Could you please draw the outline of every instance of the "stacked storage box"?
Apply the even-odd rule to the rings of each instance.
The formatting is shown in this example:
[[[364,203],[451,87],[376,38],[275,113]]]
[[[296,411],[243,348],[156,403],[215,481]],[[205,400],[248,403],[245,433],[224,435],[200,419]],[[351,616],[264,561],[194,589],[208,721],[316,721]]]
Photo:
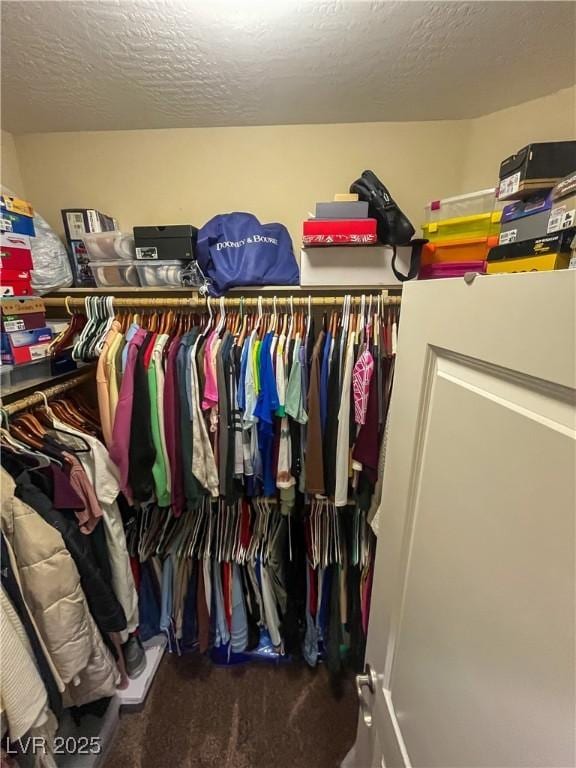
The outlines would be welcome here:
[[[336,196],[350,199],[336,199],[332,202],[322,202],[316,203],[316,215],[303,222],[303,243],[304,247],[325,246],[333,246],[366,245],[375,244],[377,240],[376,225],[376,220],[368,217],[368,202],[358,201],[358,195],[354,194]]]
[[[140,284],[147,287],[160,288],[198,287],[203,281],[199,279],[195,266],[195,251],[198,234],[198,230],[194,225],[151,226],[134,227],[135,253],[136,258],[135,267]]]
[[[53,336],[51,328],[46,324],[44,301],[38,297],[17,297],[9,296],[0,298],[0,344],[1,364],[0,369],[3,390],[16,383],[24,383],[31,378],[42,378],[50,375],[49,347]]]
[[[136,268],[134,239],[132,235],[122,233],[118,231],[109,231],[100,233],[85,233],[83,243],[86,253],[86,264],[91,274],[95,285],[102,288],[113,287],[136,287],[140,285]]]
[[[431,202],[426,207],[426,222],[422,225],[423,237],[430,241],[423,247],[419,279],[426,279],[461,276],[467,272],[486,272],[486,259],[490,248],[498,243],[501,215],[494,187],[464,195]]]
[[[185,285],[183,273],[193,257],[192,225],[177,225],[165,227],[134,227],[134,236],[116,231],[96,234],[85,235],[84,242],[89,260],[88,264],[98,287],[131,287],[178,288]]]
[[[335,194],[333,202],[320,202],[316,204],[315,216],[303,222],[303,232],[300,265],[300,284],[305,287],[326,286],[342,287],[371,285],[388,286],[399,283],[391,267],[394,250],[389,246],[377,244],[377,221],[368,215],[368,202],[358,201],[358,195],[353,193]],[[409,271],[411,247],[398,247],[397,252],[397,268],[405,274]]]
[[[0,196],[0,292],[2,296],[30,296],[33,292],[31,284],[31,273],[33,266],[30,238],[34,237],[35,233],[32,206],[26,201],[7,196]]]
[[[568,268],[571,257],[571,250],[576,234],[576,228],[572,227],[538,238],[533,238],[516,242],[512,242],[493,248],[488,255],[487,272],[491,274],[499,273],[555,270]]]
[[[548,233],[552,233],[565,229],[576,226],[576,171],[562,179],[553,189],[551,195],[551,206],[550,215],[548,223]]]
[[[119,228],[115,219],[94,209],[74,208],[76,209],[65,209],[61,211],[69,251],[75,286],[84,287],[89,287],[97,284],[89,266],[89,257],[84,240],[86,235],[116,231]]]
[[[97,232],[85,232],[76,244],[77,255],[79,244],[82,250],[82,264],[77,259],[76,270],[82,270],[81,280],[85,285],[87,272],[91,284],[101,288],[118,287],[134,287],[177,288],[190,285],[186,278],[191,274],[198,229],[191,225],[133,227],[133,234],[123,233],[117,229]],[[68,216],[71,211],[64,211]]]
[[[514,242],[519,242],[544,236],[547,232],[552,202],[551,194],[542,193],[524,200],[516,201],[505,206],[502,213],[501,228],[498,245],[504,245]]]
[[[500,169],[500,197],[513,201],[504,208],[498,246],[493,248],[488,255],[487,273],[491,273],[564,269],[569,266],[571,249],[576,219],[576,142],[549,142],[529,145],[502,162]]]

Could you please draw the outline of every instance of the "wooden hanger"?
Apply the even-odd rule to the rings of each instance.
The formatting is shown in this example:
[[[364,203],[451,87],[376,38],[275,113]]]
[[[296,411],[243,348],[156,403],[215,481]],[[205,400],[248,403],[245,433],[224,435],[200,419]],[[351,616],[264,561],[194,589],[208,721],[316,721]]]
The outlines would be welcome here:
[[[13,420],[10,427],[10,431],[19,439],[26,444],[39,450],[43,449],[43,441],[34,428],[33,430],[28,421],[21,416],[20,416]]]
[[[71,398],[53,401],[52,405],[52,409],[61,421],[81,430],[85,430],[90,425],[93,431],[99,427],[98,422],[95,422],[94,417],[88,412],[84,413],[81,408]]]

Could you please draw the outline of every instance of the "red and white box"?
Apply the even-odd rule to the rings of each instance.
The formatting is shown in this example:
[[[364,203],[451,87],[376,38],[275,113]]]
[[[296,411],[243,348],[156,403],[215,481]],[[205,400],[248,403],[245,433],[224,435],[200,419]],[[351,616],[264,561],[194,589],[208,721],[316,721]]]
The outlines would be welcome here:
[[[0,345],[2,362],[10,365],[26,363],[46,357],[49,353],[49,348],[53,337],[52,330],[48,327],[12,332],[10,332],[0,334]]]
[[[33,293],[30,272],[27,270],[7,269],[3,267],[0,270],[0,296],[31,296]]]
[[[375,219],[364,219],[332,220],[324,219],[311,219],[303,222],[303,244],[308,247],[313,246],[352,245],[369,245],[377,243],[377,223]]]
[[[30,240],[29,236],[5,232],[0,234],[0,265],[2,269],[19,270],[25,270],[29,271],[33,269],[33,264]]]

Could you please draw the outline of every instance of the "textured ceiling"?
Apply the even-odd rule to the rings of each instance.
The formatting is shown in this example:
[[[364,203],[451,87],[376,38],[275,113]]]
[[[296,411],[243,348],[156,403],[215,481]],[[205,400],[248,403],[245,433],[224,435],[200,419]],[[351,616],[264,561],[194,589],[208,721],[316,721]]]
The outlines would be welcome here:
[[[575,82],[574,30],[576,5],[571,2],[344,2],[273,0],[203,0],[156,0],[22,1],[2,1],[2,90],[3,126],[12,132],[186,127],[203,126],[446,119],[474,117],[553,92]]]

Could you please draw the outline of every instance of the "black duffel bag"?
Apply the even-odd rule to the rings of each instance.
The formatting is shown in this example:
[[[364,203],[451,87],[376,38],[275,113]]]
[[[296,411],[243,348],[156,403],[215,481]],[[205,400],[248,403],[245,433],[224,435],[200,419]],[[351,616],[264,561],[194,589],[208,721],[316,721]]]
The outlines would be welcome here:
[[[414,228],[409,220],[397,205],[387,189],[373,172],[366,169],[358,179],[350,185],[350,192],[358,195],[360,200],[369,202],[369,216],[376,219],[378,239],[382,244],[389,245],[395,249],[392,261],[392,269],[397,279],[401,281],[412,279],[417,275],[419,268],[421,248],[424,241],[411,241],[415,233]],[[396,270],[396,249],[397,245],[412,245],[412,257],[408,275],[404,275]]]

